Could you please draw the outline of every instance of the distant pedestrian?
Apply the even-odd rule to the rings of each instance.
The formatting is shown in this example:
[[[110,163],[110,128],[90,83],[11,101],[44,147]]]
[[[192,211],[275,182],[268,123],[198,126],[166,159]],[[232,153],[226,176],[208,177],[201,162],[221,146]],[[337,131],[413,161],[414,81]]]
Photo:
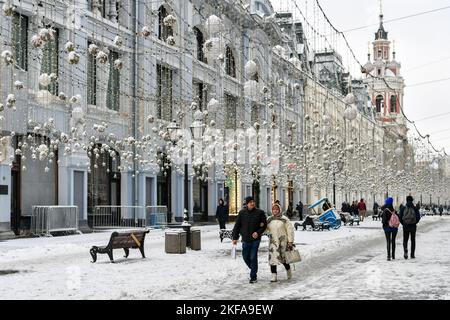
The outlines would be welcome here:
[[[384,232],[386,237],[387,247],[387,260],[395,259],[395,247],[396,249],[395,241],[398,230],[399,223],[400,223],[398,215],[393,206],[393,198],[390,197],[385,200],[385,204],[382,208],[382,224]]]
[[[233,244],[236,245],[240,235],[242,236],[242,252],[243,258],[246,264],[250,269],[250,283],[257,283],[258,259],[258,251],[261,239],[261,237],[267,226],[267,219],[264,211],[256,208],[253,197],[250,196],[245,199],[246,204],[246,208],[241,210],[238,215],[232,234],[233,240]]]
[[[419,210],[413,203],[413,196],[407,196],[406,201],[407,201],[406,206],[400,212],[400,221],[403,226],[403,236],[404,258],[408,260],[408,245],[409,235],[411,235],[411,251],[410,256],[413,260],[415,257],[415,251],[416,243],[415,241],[417,228],[417,224],[421,218]]]
[[[357,202],[355,201],[353,201],[351,207],[351,214],[355,216],[359,216],[358,207]]]
[[[292,219],[294,213],[293,210],[293,203],[291,202],[289,202],[288,208],[286,212],[287,217],[290,219]]]
[[[373,220],[377,219],[379,216],[379,206],[377,202],[375,200],[373,207]]]
[[[227,204],[226,206],[223,199],[221,197],[219,200],[219,203],[216,210],[216,218],[219,223],[220,229],[226,229],[226,223],[228,222],[229,212]]]
[[[366,205],[363,198],[362,198],[358,204],[358,211],[361,221],[365,221],[364,220],[366,213],[367,210]]]
[[[287,272],[287,278],[291,280],[292,273],[290,265],[286,263],[285,252],[293,249],[294,239],[294,229],[288,217],[281,214],[281,207],[277,204],[273,204],[272,209],[272,216],[267,219],[267,230],[270,234],[269,251],[269,263],[272,275],[271,282],[277,282],[277,265],[282,263]]]
[[[442,205],[440,205],[438,211],[439,209],[439,215],[442,216],[444,209]]]
[[[297,211],[299,215],[299,220],[302,221],[303,219],[303,206],[304,206],[301,200],[300,200],[296,208]]]

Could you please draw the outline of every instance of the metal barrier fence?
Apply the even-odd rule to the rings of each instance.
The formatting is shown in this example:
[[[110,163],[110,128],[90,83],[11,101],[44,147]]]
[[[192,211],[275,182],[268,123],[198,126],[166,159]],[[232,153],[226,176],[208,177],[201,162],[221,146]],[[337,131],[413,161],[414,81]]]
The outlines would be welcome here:
[[[151,227],[158,228],[163,228],[167,225],[168,221],[167,207],[165,206],[148,206],[144,209],[146,209],[146,225]]]
[[[104,229],[127,228],[163,227],[167,222],[167,207],[163,206],[146,206],[148,207],[140,206],[95,206],[92,214],[88,216],[90,226],[94,229]]]
[[[57,232],[78,231],[78,206],[32,206],[31,227],[31,233],[41,236],[42,235],[51,236],[51,232]]]

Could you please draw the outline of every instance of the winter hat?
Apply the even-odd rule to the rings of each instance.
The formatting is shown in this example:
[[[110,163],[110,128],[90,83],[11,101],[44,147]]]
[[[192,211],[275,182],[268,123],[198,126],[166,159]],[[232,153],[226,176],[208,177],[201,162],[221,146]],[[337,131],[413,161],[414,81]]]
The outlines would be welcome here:
[[[413,202],[413,200],[414,200],[412,196],[407,196],[406,199],[407,202]]]
[[[275,203],[272,205],[272,210],[274,207],[278,207],[280,213],[282,213],[281,206],[279,204]]]
[[[387,197],[389,198],[385,199],[385,205],[393,205],[393,198],[391,197]]]
[[[245,198],[245,203],[247,206],[249,202],[254,201],[254,198],[251,196],[249,196]]]

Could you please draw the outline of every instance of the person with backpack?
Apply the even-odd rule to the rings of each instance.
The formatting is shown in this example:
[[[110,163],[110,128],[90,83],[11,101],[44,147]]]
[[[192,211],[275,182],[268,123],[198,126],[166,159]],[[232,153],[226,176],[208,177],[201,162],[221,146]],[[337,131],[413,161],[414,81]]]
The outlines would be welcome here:
[[[398,215],[393,206],[393,198],[389,197],[385,200],[385,204],[382,208],[382,215],[381,217],[383,229],[386,237],[387,245],[387,260],[391,262],[391,257],[395,260],[395,251],[396,247],[395,243],[397,232],[398,234],[398,229],[400,222]]]
[[[408,243],[409,237],[411,234],[411,254],[410,256],[413,260],[415,257],[415,239],[417,227],[417,224],[421,218],[419,210],[413,203],[413,196],[407,196],[406,201],[407,201],[406,205],[400,212],[400,221],[403,226],[403,236],[404,258],[408,260]]]
[[[287,216],[281,214],[281,207],[277,204],[273,204],[272,209],[272,215],[267,220],[267,230],[270,235],[269,248],[269,263],[272,275],[271,282],[277,282],[277,265],[281,264],[285,267],[287,274],[287,279],[292,279],[292,272],[289,264],[287,264],[285,255],[286,251],[292,250],[294,245],[294,228]]]

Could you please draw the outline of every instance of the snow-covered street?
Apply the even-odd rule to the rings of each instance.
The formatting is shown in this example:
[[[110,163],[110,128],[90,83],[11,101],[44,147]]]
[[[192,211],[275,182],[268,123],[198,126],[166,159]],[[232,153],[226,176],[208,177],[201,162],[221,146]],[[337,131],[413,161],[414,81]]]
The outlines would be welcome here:
[[[188,250],[186,254],[165,254],[164,249],[164,232],[152,229],[145,242],[147,259],[141,259],[138,250],[132,250],[128,259],[122,258],[123,250],[114,250],[116,264],[111,264],[106,255],[99,255],[98,263],[91,263],[89,250],[92,245],[106,245],[110,236],[109,232],[48,238],[19,239],[0,242],[0,299],[254,299],[389,299],[450,299],[450,238],[450,217],[424,217],[418,226],[416,260],[403,260],[402,233],[397,236],[397,260],[386,262],[385,241],[380,222],[368,219],[359,226],[343,226],[338,230],[318,232],[306,231],[295,231],[296,243],[304,260],[295,266],[293,279],[287,282],[285,271],[279,268],[279,283],[269,283],[270,273],[267,261],[267,238],[263,237],[259,257],[258,284],[248,285],[248,271],[242,259],[239,244],[237,260],[230,257],[231,241],[227,239],[220,243],[217,226],[202,226],[202,251]]]

